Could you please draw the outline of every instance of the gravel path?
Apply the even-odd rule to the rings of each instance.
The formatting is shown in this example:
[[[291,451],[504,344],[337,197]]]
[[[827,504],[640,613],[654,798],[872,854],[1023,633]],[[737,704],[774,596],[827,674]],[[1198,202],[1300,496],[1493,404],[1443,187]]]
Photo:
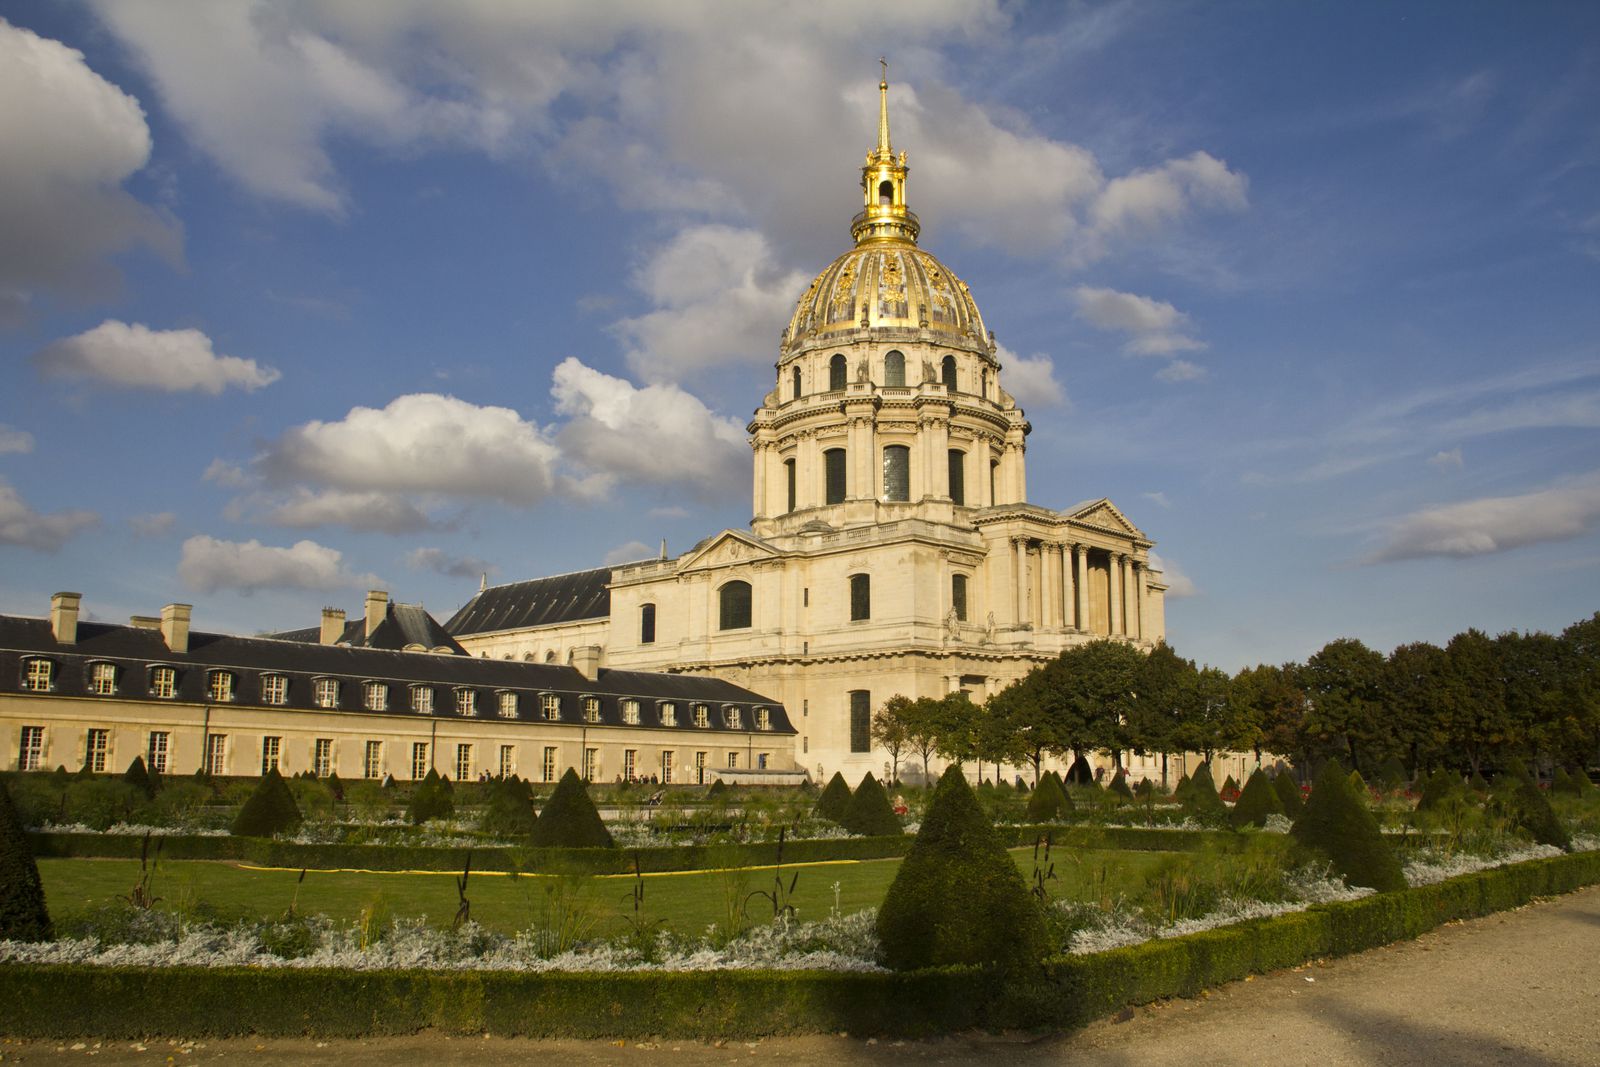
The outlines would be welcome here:
[[[1600,886],[1506,913],[1439,929],[1417,940],[1233,984],[1194,1000],[1169,1002],[1133,1010],[1070,1035],[966,1035],[926,1042],[866,1041],[830,1036],[707,1043],[688,1041],[625,1043],[452,1038],[431,1034],[369,1041],[235,1040],[192,1043],[0,1042],[2,1062],[53,1062],[68,1059],[105,1063],[191,1063],[221,1059],[262,1064],[346,1065],[363,1063],[602,1064],[880,1064],[1081,1064],[1105,1067],[1195,1067],[1206,1064],[1336,1065],[1600,1065]]]

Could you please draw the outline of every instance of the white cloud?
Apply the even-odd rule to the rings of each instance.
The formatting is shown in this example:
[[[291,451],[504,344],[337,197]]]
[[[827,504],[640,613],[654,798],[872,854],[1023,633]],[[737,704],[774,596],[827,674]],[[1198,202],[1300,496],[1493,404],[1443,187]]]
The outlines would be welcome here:
[[[0,455],[7,454],[25,454],[33,451],[35,444],[35,438],[29,433],[4,424],[0,424]]]
[[[215,458],[202,474],[202,479],[226,488],[244,488],[252,484],[249,475],[241,468],[220,458]]]
[[[1165,597],[1169,600],[1183,599],[1199,595],[1199,590],[1195,583],[1183,572],[1175,562],[1152,551],[1148,555],[1151,570],[1162,572],[1163,578],[1168,587]]]
[[[90,70],[82,53],[0,20],[0,180],[0,325],[14,325],[26,319],[40,294],[84,301],[112,296],[122,277],[109,258],[121,251],[143,245],[175,259],[180,245],[179,230],[120,188],[123,181],[144,167],[151,153],[151,135],[138,102]]]
[[[651,517],[657,518],[680,519],[688,517],[690,513],[688,509],[675,505],[652,507],[647,514]]]
[[[1066,391],[1054,375],[1055,369],[1052,358],[1040,352],[1030,357],[1022,357],[998,344],[997,353],[1001,363],[1004,389],[1015,397],[1024,408],[1031,406],[1057,406],[1067,403]]]
[[[230,516],[236,511],[241,515],[256,505],[261,520],[275,525],[292,528],[310,528],[335,525],[358,531],[397,533],[413,532],[431,528],[435,525],[427,513],[400,494],[336,490],[313,491],[297,486],[285,499],[251,497],[239,502],[238,508],[230,508]]]
[[[1144,498],[1154,503],[1158,506],[1164,509],[1170,510],[1172,505],[1165,493],[1160,491],[1154,491],[1139,494]]]
[[[0,479],[0,544],[20,546],[48,552],[56,551],[77,532],[98,522],[98,516],[91,512],[76,509],[44,515],[33,510],[12,486]]]
[[[135,536],[150,538],[162,537],[170,533],[176,527],[177,517],[172,511],[130,516],[127,522]]]
[[[1130,229],[1151,229],[1176,219],[1195,204],[1239,211],[1247,206],[1247,180],[1244,175],[1229,169],[1225,163],[1200,150],[1185,158],[1170,160],[1160,165],[1111,180],[1097,198],[1091,213],[1092,223],[1096,232],[1103,235]]]
[[[618,321],[612,328],[625,345],[630,370],[648,382],[669,382],[730,365],[756,365],[770,361],[780,323],[785,324],[808,280],[803,275],[778,269],[766,239],[757,231],[718,225],[704,225],[686,229],[660,248],[634,273],[634,285],[656,305],[653,311]]]
[[[1169,356],[1177,352],[1204,349],[1206,344],[1183,333],[1191,326],[1187,315],[1177,310],[1172,304],[1152,298],[1106,288],[1079,286],[1073,293],[1080,317],[1098,329],[1128,334],[1130,339],[1124,344],[1124,352],[1131,355]]]
[[[1461,447],[1457,447],[1449,450],[1443,450],[1436,453],[1427,460],[1428,465],[1439,470],[1462,469],[1464,462]]]
[[[1590,483],[1503,497],[1489,497],[1422,509],[1390,521],[1384,544],[1362,562],[1374,563],[1426,557],[1466,557],[1501,552],[1539,543],[1572,539],[1586,534],[1600,522],[1600,485]]]
[[[498,500],[519,506],[535,503],[553,491],[558,451],[544,432],[509,408],[478,405],[440,394],[412,394],[398,397],[382,409],[356,407],[336,422],[313,421],[285,431],[254,463],[272,485],[299,483],[354,492],[427,493]]]
[[[1177,383],[1201,380],[1208,376],[1208,371],[1203,367],[1185,359],[1175,359],[1155,374],[1159,380],[1170,383]]]
[[[453,556],[436,547],[421,547],[413,550],[406,555],[405,562],[410,569],[432,571],[448,577],[475,578],[496,573],[498,568],[485,560],[470,556]]]
[[[591,473],[591,491],[603,490],[618,481],[653,486],[682,486],[704,500],[718,497],[741,485],[748,470],[749,450],[743,428],[737,421],[714,414],[697,398],[672,385],[652,385],[641,388],[588,367],[570,356],[554,369],[552,391],[559,413],[570,417],[556,437],[568,462]]]
[[[630,541],[612,549],[604,555],[603,561],[604,565],[616,565],[654,558],[657,553],[649,546],[639,541]]]
[[[259,366],[255,361],[213,353],[211,340],[198,329],[154,331],[143,325],[109,320],[88,331],[53,343],[34,355],[35,362],[47,375],[91,379],[110,386],[151,388],[172,392],[192,390],[217,395],[230,386],[252,391],[277,381],[281,375],[273,368]]]
[[[307,540],[301,540],[288,547],[267,546],[254,539],[244,542],[227,541],[196,534],[183,543],[177,573],[186,586],[199,592],[212,593],[222,589],[233,589],[248,593],[259,589],[288,588],[314,590],[331,590],[355,586],[379,586],[383,583],[374,576],[353,574],[344,566],[342,552]]]

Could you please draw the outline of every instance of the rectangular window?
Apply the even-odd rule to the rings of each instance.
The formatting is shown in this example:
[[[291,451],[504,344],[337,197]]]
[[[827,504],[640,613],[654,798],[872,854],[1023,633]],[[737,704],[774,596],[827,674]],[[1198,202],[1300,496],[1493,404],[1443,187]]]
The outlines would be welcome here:
[[[457,781],[469,781],[472,775],[472,745],[468,743],[457,744],[455,764],[455,777]]]
[[[768,768],[768,762],[769,754],[764,752],[757,754],[757,768],[764,770]]]
[[[208,699],[213,702],[220,703],[226,703],[234,701],[234,675],[228,671],[212,671],[208,680]]]
[[[24,689],[30,691],[41,692],[50,691],[53,674],[53,662],[47,659],[39,658],[33,658],[25,661],[22,683]]]
[[[831,449],[824,452],[825,482],[825,504],[837,504],[845,501],[846,489],[846,451],[842,449]]]
[[[287,702],[288,680],[286,676],[280,675],[266,675],[261,678],[261,685],[262,703],[268,705],[282,705]]]
[[[415,712],[421,714],[433,714],[433,689],[428,686],[415,686],[411,688],[412,706]]]
[[[951,597],[952,609],[957,621],[967,621],[968,615],[968,581],[967,576],[960,574],[952,575]]]
[[[376,712],[382,712],[387,710],[388,685],[382,682],[370,681],[364,685],[364,693],[365,705],[368,710]]]
[[[543,716],[546,720],[555,721],[560,719],[560,698],[553,694],[542,694],[541,703]]]
[[[648,603],[641,606],[640,621],[640,644],[653,644],[656,639],[656,606],[652,603]]]
[[[116,690],[116,678],[117,668],[111,663],[96,663],[91,666],[90,683],[90,690],[95,695],[113,695]]]
[[[171,667],[160,666],[152,669],[151,674],[151,694],[159,698],[170,699],[175,695],[176,683],[176,670]]]
[[[382,741],[369,740],[365,742],[363,761],[363,777],[367,779],[377,779],[381,777],[382,771]]]
[[[802,749],[803,753],[809,753],[809,739],[808,735],[802,736]]]
[[[225,774],[226,766],[227,736],[218,734],[208,734],[206,740],[205,767],[208,774],[219,776]]]
[[[910,497],[910,477],[909,448],[902,445],[887,445],[882,450],[882,470],[884,498],[889,501],[908,501]]]
[[[725,716],[727,728],[737,730],[743,728],[742,723],[742,710],[735,706],[729,706],[725,708]]]
[[[429,769],[429,745],[425,742],[414,742],[412,747],[411,770],[411,776],[413,780],[421,780],[426,777]]]
[[[455,692],[456,713],[466,717],[472,717],[477,714],[476,691],[468,688],[457,688]]]
[[[265,776],[272,771],[280,769],[281,737],[275,736],[263,736],[262,744],[261,774]]]
[[[637,725],[640,721],[639,702],[635,699],[625,699],[621,702],[622,710],[622,717],[624,724]]]
[[[90,728],[87,733],[85,765],[92,773],[105,773],[109,752],[109,730],[101,728]]]
[[[596,723],[600,722],[600,702],[598,698],[594,697],[585,697],[583,701],[584,717],[585,722]]]
[[[630,782],[635,778],[636,762],[636,750],[632,749],[625,749],[624,753],[623,770],[623,779]]]
[[[599,750],[595,748],[586,748],[584,752],[584,778],[591,782],[597,780],[599,773]]]
[[[315,680],[315,702],[318,707],[328,709],[337,708],[339,703],[339,680],[328,678],[320,678]]]
[[[695,756],[696,784],[705,784],[707,761],[707,753],[703,751],[696,751]]]
[[[771,730],[771,718],[770,709],[763,707],[758,707],[755,713],[756,729],[762,731]]]
[[[148,737],[146,763],[148,770],[154,773],[163,774],[167,773],[168,767],[170,744],[170,734],[166,731],[152,731]]]
[[[736,752],[728,752],[728,769],[737,769],[738,765],[738,756]]]
[[[333,739],[319,738],[314,740],[314,772],[317,778],[327,778],[332,774],[333,766]]]
[[[661,753],[661,783],[670,785],[673,781],[674,760],[675,752],[668,750]]]
[[[871,616],[871,591],[870,576],[865,574],[856,574],[849,577],[850,603],[850,621],[862,621],[869,620]]]
[[[870,751],[870,691],[857,691],[849,692],[850,737],[851,753],[862,753]]]
[[[660,717],[661,725],[666,726],[676,726],[677,722],[677,718],[676,703],[665,702],[660,705]]]
[[[42,769],[44,745],[44,728],[40,726],[23,726],[21,730],[18,766],[19,771],[36,771]]]
[[[791,513],[797,509],[797,485],[796,462],[793,458],[784,462],[787,486],[787,502],[786,513]]]
[[[964,483],[965,461],[965,453],[958,450],[948,450],[948,471],[949,493],[952,503],[956,505],[965,505]]]
[[[695,704],[693,709],[694,717],[694,725],[698,728],[709,728],[709,712],[708,707],[704,704]]]
[[[516,719],[518,715],[518,699],[517,694],[510,692],[501,692],[498,697],[499,711],[500,717],[507,719]]]
[[[543,750],[541,768],[541,780],[546,783],[556,781],[557,747],[547,745]]]
[[[503,779],[511,777],[515,773],[514,746],[509,744],[502,744],[499,749],[498,775]]]

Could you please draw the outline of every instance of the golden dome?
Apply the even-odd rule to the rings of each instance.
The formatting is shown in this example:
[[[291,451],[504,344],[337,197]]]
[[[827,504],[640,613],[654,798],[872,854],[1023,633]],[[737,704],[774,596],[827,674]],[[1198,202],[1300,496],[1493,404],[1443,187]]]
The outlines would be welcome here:
[[[790,349],[814,340],[825,341],[862,328],[928,331],[936,342],[987,349],[988,341],[981,317],[966,285],[930,254],[909,243],[874,241],[853,249],[838,257],[816,277],[799,301],[784,341]]]

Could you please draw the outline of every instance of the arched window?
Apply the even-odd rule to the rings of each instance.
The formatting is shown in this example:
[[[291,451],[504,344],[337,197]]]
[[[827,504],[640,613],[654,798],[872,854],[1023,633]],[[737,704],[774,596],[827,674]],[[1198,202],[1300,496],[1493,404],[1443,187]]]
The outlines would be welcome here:
[[[902,352],[896,351],[889,351],[885,357],[885,386],[905,386],[905,358]]]
[[[883,487],[885,499],[891,501],[908,501],[910,493],[909,482],[909,447],[900,445],[890,445],[883,448]]]
[[[956,573],[952,576],[951,593],[951,604],[957,621],[966,621],[968,617],[968,580],[966,575]]]
[[[965,452],[952,449],[947,452],[949,495],[953,503],[957,505],[965,505],[964,479],[965,463]]]
[[[998,470],[1000,465],[998,460],[991,460],[989,472],[989,503],[992,505],[997,503],[997,492]]]
[[[786,479],[787,503],[786,512],[793,512],[797,505],[797,483],[796,460],[792,458],[784,461]]]
[[[792,398],[797,400],[801,398],[802,394],[802,373],[799,365],[795,365],[792,370],[792,388],[793,394]]]
[[[829,361],[829,391],[840,391],[846,389],[847,379],[847,364],[846,357],[842,354],[835,354]]]
[[[640,614],[640,644],[653,644],[656,639],[656,606],[652,602],[641,605]]]
[[[545,663],[552,663],[556,661],[557,656],[555,650],[548,650],[545,655]]]
[[[880,205],[885,206],[893,205],[893,185],[891,181],[886,180],[880,183],[879,190],[879,199]]]
[[[752,592],[749,583],[737,580],[726,583],[719,591],[719,629],[726,630],[751,627]]]
[[[988,393],[988,373],[987,369],[983,369],[980,373],[980,386],[979,395],[986,398]]]
[[[948,355],[943,358],[941,365],[941,380],[945,387],[952,392],[957,391],[957,376],[956,361],[954,355]]]
[[[846,451],[842,449],[829,449],[823,453],[825,472],[825,504],[839,504],[845,500],[846,490]]]
[[[871,597],[870,574],[856,574],[849,577],[850,597],[850,621],[863,621],[871,618]]]

